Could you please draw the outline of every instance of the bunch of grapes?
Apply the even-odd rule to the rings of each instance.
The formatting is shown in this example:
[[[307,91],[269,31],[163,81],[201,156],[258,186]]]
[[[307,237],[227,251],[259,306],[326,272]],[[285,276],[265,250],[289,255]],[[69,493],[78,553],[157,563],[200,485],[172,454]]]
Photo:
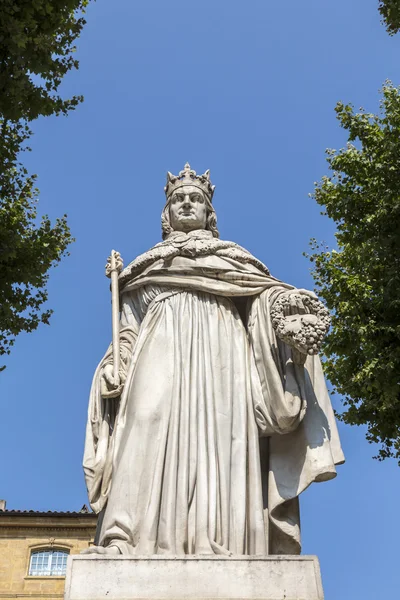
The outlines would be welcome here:
[[[306,313],[291,315],[290,313],[292,309],[291,300],[288,295],[282,295],[275,302],[271,310],[272,324],[279,338],[304,354],[314,355],[319,352],[322,342],[330,326],[330,317],[329,312],[323,304],[318,300],[305,295],[301,295],[301,300]]]

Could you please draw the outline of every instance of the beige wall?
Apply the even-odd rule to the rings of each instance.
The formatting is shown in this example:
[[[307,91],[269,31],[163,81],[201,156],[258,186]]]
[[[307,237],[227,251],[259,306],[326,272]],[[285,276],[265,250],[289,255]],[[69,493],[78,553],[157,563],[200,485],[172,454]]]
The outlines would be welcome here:
[[[96,522],[96,515],[78,515],[74,517],[68,517],[48,516],[44,517],[28,516],[9,516],[0,514],[0,599],[29,598],[39,598],[54,599],[63,597],[65,578],[52,576],[40,577],[28,575],[31,550],[55,548],[66,549],[71,554],[77,554],[92,543],[94,538]]]

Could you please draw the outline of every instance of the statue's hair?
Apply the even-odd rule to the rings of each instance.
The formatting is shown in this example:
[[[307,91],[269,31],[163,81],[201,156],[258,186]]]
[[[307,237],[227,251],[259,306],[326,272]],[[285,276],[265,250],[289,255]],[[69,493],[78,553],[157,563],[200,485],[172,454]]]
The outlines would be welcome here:
[[[219,238],[219,232],[217,228],[217,218],[216,213],[208,197],[204,194],[205,201],[207,210],[207,214],[206,225],[205,229],[212,232],[213,237]],[[170,209],[171,201],[172,200],[168,199],[166,204],[161,215],[162,239],[165,240],[169,234],[173,232],[174,230],[171,224],[170,213]]]

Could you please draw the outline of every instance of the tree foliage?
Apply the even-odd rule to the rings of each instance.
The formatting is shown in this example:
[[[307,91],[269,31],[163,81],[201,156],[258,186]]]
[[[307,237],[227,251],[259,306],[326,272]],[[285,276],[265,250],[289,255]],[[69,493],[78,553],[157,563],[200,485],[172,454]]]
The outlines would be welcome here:
[[[379,11],[381,14],[387,30],[390,35],[394,35],[396,33],[400,30],[400,0],[379,0]]]
[[[58,90],[64,76],[72,69],[78,68],[78,62],[74,56],[74,42],[79,35],[85,22],[82,16],[89,0],[2,0],[0,14],[0,269],[0,355],[9,353],[16,336],[23,331],[32,331],[42,322],[47,323],[52,311],[42,309],[47,299],[47,284],[50,268],[58,263],[65,254],[72,239],[65,215],[52,223],[47,216],[37,219],[38,190],[35,186],[36,175],[29,174],[21,161],[21,153],[28,150],[27,141],[31,135],[30,122],[41,116],[65,114],[74,109],[83,99],[79,95],[65,100],[59,95]]]
[[[357,114],[351,105],[337,104],[336,111],[340,124],[348,133],[348,145],[339,151],[327,150],[327,160],[332,173],[316,185],[313,197],[337,226],[337,250],[331,250],[313,240],[311,244],[314,251],[310,256],[314,264],[313,274],[319,293],[333,313],[332,328],[325,341],[325,370],[336,391],[343,396],[345,409],[339,418],[346,423],[354,425],[367,424],[367,440],[380,443],[378,458],[396,457],[400,462],[400,176],[400,89],[387,82],[382,91],[381,110],[378,115],[366,113],[362,108]]]

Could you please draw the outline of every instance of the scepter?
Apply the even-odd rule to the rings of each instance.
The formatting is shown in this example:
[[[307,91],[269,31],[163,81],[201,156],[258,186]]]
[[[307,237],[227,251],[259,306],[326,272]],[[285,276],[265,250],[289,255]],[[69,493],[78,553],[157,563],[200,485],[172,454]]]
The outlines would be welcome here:
[[[119,292],[118,277],[123,267],[123,262],[120,253],[112,249],[110,256],[107,261],[106,268],[106,276],[111,279],[112,305],[112,340],[113,362],[113,375],[115,385],[119,386],[120,384],[119,372],[120,368],[120,345],[119,322],[119,315],[120,311],[119,306]]]

